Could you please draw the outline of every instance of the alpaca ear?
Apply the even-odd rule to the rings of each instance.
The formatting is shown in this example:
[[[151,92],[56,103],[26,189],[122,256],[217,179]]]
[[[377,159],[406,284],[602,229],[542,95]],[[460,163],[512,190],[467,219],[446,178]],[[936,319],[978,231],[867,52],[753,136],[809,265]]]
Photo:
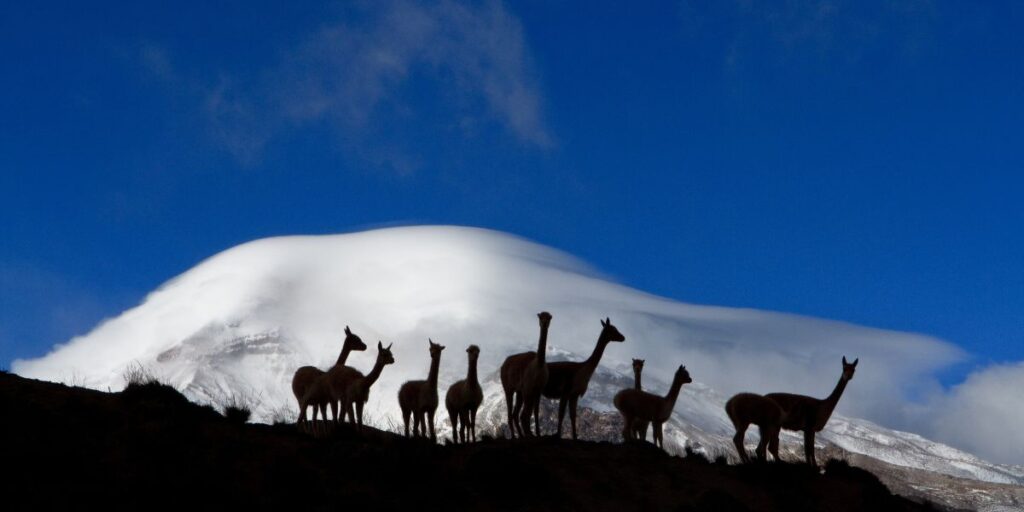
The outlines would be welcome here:
[[[605,321],[605,325],[611,325],[610,318],[611,317],[606,317]]]
[[[846,361],[848,360],[843,355],[842,361],[844,365],[850,364]]]
[[[393,341],[392,344],[391,342],[387,348],[388,351],[390,351],[390,350],[393,345]]]
[[[346,335],[351,335],[351,330],[350,332],[349,326],[346,325],[345,329],[344,331]]]
[[[602,326],[607,326],[607,324],[605,320],[603,319],[601,320],[600,321]]]
[[[856,367],[859,361],[859,358],[856,358],[854,362],[852,364],[853,367]]]
[[[383,346],[381,341],[379,339],[378,344],[378,350],[383,350]]]

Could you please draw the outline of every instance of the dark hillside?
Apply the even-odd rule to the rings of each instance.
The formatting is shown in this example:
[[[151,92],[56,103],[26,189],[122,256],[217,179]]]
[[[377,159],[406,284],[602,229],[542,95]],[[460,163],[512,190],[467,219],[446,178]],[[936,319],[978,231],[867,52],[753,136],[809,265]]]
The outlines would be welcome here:
[[[123,393],[106,393],[0,374],[0,434],[3,440],[3,493],[6,504],[27,503],[31,509],[165,509],[170,508],[343,509],[358,506],[373,510],[592,510],[741,511],[814,510],[831,511],[930,510],[924,506],[893,495],[870,473],[833,461],[822,475],[802,465],[775,464],[740,467],[708,462],[698,457],[673,458],[647,444],[628,445],[543,439],[526,441],[490,440],[467,446],[441,446],[408,440],[370,428],[361,435],[344,428],[327,440],[316,440],[295,431],[294,426],[237,425],[211,409],[190,403],[174,389],[157,384],[136,386]]]

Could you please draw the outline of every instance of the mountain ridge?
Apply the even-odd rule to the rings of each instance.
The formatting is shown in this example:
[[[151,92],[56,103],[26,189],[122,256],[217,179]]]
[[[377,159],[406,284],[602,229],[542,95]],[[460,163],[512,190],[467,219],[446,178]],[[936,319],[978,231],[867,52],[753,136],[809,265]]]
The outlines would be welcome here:
[[[61,381],[72,375],[95,389],[120,388],[123,371],[132,364],[142,364],[196,401],[215,402],[239,392],[258,397],[257,419],[297,413],[288,385],[293,371],[302,365],[330,366],[340,348],[340,333],[347,324],[366,340],[395,341],[396,364],[386,369],[370,396],[367,412],[382,421],[395,421],[397,385],[427,375],[427,336],[454,348],[473,343],[481,346],[480,375],[492,375],[504,355],[536,347],[535,311],[552,311],[551,356],[579,360],[589,354],[600,328],[596,320],[609,315],[628,340],[606,351],[599,374],[631,380],[623,371],[631,357],[646,358],[645,388],[663,389],[675,364],[686,363],[696,383],[686,386],[676,409],[676,427],[666,431],[666,441],[684,447],[690,438],[718,446],[724,437],[723,395],[740,389],[786,389],[820,396],[836,382],[839,357],[855,350],[863,362],[831,425],[844,425],[843,434],[827,430],[822,438],[852,452],[929,471],[1022,483],[1019,467],[971,462],[962,452],[938,443],[898,435],[872,422],[850,422],[849,417],[901,406],[892,389],[912,390],[917,381],[960,355],[959,349],[933,338],[781,313],[678,303],[601,279],[579,260],[553,249],[496,232],[474,228],[395,228],[343,235],[282,237],[254,241],[220,252],[157,288],[138,305],[39,359],[14,363],[16,374]],[[452,350],[442,358],[442,387],[461,377],[466,364],[460,350]],[[901,460],[870,445],[879,439],[922,451],[922,458]],[[600,412],[610,411],[610,398],[593,384],[583,404]],[[373,358],[373,350],[352,356],[350,365],[367,369]]]

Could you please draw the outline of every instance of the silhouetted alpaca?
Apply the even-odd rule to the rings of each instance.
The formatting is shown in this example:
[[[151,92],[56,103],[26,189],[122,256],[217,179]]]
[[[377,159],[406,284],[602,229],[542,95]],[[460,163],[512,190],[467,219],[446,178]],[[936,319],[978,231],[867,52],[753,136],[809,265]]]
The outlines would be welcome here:
[[[529,421],[530,413],[534,414],[537,435],[539,436],[539,401],[548,376],[548,371],[545,358],[548,330],[552,316],[547,312],[538,313],[540,328],[540,335],[537,351],[515,354],[506,358],[500,368],[500,376],[507,406],[510,435],[515,439],[517,431],[521,438],[530,434]]]
[[[693,382],[684,366],[680,366],[677,370],[671,387],[667,395],[663,397],[646,392],[633,389],[625,389],[617,393],[613,400],[614,405],[619,411],[623,418],[623,438],[627,441],[635,437],[636,421],[649,421],[653,426],[653,436],[655,445],[663,448],[662,424],[669,419],[683,384]]]
[[[351,421],[361,428],[363,424],[363,407],[368,400],[370,389],[378,379],[385,365],[393,364],[395,360],[390,349],[393,343],[385,348],[379,340],[378,345],[378,353],[373,369],[364,377],[358,370],[350,369],[354,374],[341,397],[342,416],[347,412]]]
[[[446,394],[446,406],[452,427],[453,442],[466,442],[468,429],[468,436],[474,442],[476,441],[475,430],[475,424],[476,412],[482,402],[483,396],[482,389],[479,383],[477,373],[477,366],[480,350],[476,345],[472,345],[467,349],[468,359],[468,367],[467,378],[459,381],[450,386]]]
[[[292,384],[293,393],[298,403],[300,410],[297,427],[307,422],[306,410],[311,404],[314,408],[314,425],[316,420],[316,408],[320,408],[321,415],[326,419],[326,408],[330,400],[329,393],[326,397],[321,393],[312,393],[309,401],[304,402],[303,398],[314,383],[326,374],[314,366],[303,366],[297,370],[293,377]],[[353,334],[347,325],[345,331],[345,337],[342,349],[334,366],[343,366],[351,351],[363,351],[367,348],[359,336]]]
[[[751,423],[758,426],[760,430],[760,440],[755,452],[760,461],[766,461],[766,449],[770,451],[776,461],[780,461],[778,452],[779,432],[781,427],[783,412],[780,406],[774,401],[764,396],[752,393],[740,393],[729,399],[725,405],[725,409],[736,430],[733,440],[738,453],[743,462],[749,462],[749,456],[744,446],[744,438],[746,430]]]
[[[634,373],[635,380],[633,390],[642,391],[642,380],[641,376],[645,360],[639,359],[632,359],[632,366]],[[634,421],[635,427],[635,434],[637,439],[646,440],[646,432],[649,425],[649,422],[641,420]]]
[[[818,399],[807,396],[787,393],[771,393],[764,396],[779,404],[783,412],[782,429],[804,432],[804,443],[805,459],[808,464],[816,465],[814,446],[815,434],[824,428],[843,392],[847,384],[853,377],[859,358],[852,363],[848,363],[844,355],[842,360],[843,368],[839,381],[831,394],[826,399]]]
[[[431,362],[427,380],[407,381],[399,388],[398,399],[402,414],[405,430],[405,436],[409,437],[409,420],[411,414],[414,420],[413,436],[426,437],[428,422],[431,440],[436,441],[434,418],[439,401],[437,390],[437,383],[441,354],[445,347],[428,339]]]
[[[609,318],[601,320],[602,330],[597,340],[596,345],[590,357],[581,362],[554,362],[548,364],[548,379],[543,392],[544,397],[559,400],[558,428],[557,435],[561,437],[562,427],[567,406],[569,410],[573,440],[577,439],[576,419],[578,399],[586,393],[589,382],[600,361],[607,344],[611,342],[622,342],[625,338],[611,323]]]

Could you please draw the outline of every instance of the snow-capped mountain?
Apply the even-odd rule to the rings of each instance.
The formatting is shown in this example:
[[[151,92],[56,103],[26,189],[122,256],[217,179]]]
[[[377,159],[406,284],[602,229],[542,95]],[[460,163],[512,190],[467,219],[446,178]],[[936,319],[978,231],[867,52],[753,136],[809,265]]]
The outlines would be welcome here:
[[[398,425],[396,392],[405,380],[424,378],[428,367],[427,336],[447,346],[442,356],[440,387],[464,377],[467,345],[481,346],[480,373],[485,382],[485,403],[479,416],[482,429],[493,431],[505,423],[504,402],[495,372],[507,354],[535,349],[538,332],[536,313],[545,309],[554,315],[549,340],[551,359],[581,360],[590,354],[600,329],[599,319],[609,316],[627,340],[608,347],[582,405],[590,415],[582,437],[614,439],[617,433],[610,397],[632,383],[630,358],[646,358],[645,388],[663,391],[677,365],[685,363],[696,381],[684,387],[666,434],[666,445],[732,456],[731,427],[722,408],[727,396],[742,390],[785,390],[827,396],[839,376],[841,356],[860,357],[859,369],[820,440],[820,449],[834,449],[889,466],[1011,488],[1009,495],[988,504],[1024,503],[1024,494],[1011,491],[1024,484],[1024,467],[992,464],[957,449],[856,417],[886,419],[887,412],[905,408],[907,395],[932,378],[933,371],[960,357],[957,347],[929,337],[779,313],[684,304],[649,295],[605,279],[580,262],[558,251],[494,231],[453,227],[403,227],[343,235],[282,237],[255,241],[221,252],[158,288],[140,304],[36,360],[16,361],[12,370],[24,376],[60,381],[72,379],[98,389],[120,389],[126,369],[139,364],[195,400],[216,403],[243,394],[256,403],[256,418],[263,421],[298,414],[289,384],[295,368],[311,364],[327,369],[336,359],[346,324],[371,347],[349,357],[349,365],[366,370],[373,364],[378,339],[393,345],[396,364],[387,367],[371,394],[366,416],[379,425]],[[788,433],[782,443],[795,460],[802,439]],[[447,416],[439,410],[441,432],[447,430]],[[756,433],[750,432],[747,443],[756,443]]]

